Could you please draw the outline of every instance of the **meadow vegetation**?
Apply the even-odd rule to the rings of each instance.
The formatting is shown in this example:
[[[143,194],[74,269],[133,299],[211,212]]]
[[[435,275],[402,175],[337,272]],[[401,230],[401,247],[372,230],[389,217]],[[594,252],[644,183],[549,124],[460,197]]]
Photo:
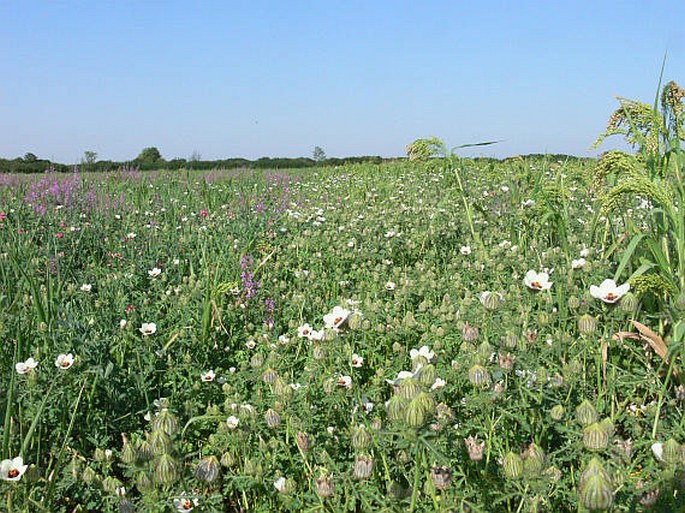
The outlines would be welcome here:
[[[685,223],[683,215],[682,89],[670,82],[653,106],[622,99],[605,135],[626,135],[636,153],[609,152],[597,161],[520,158],[489,162],[460,158],[437,139],[415,147],[420,158],[385,164],[366,163],[283,171],[142,172],[131,167],[108,173],[0,175],[0,441],[0,508],[7,512],[338,511],[484,512],[681,511],[685,508],[685,395],[683,359],[685,298]]]

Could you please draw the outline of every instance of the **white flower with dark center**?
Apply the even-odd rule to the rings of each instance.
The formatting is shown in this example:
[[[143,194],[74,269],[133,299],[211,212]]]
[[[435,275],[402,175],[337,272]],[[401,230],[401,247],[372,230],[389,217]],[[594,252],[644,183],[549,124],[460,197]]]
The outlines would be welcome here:
[[[214,370],[210,370],[201,374],[201,380],[205,382],[210,382],[214,380],[216,375],[215,374]]]
[[[338,386],[343,387],[350,389],[352,388],[352,379],[350,376],[346,375],[340,375],[337,380],[336,383]]]
[[[150,277],[156,277],[160,275],[162,271],[160,268],[155,267],[147,272]]]
[[[253,340],[248,340],[245,345],[249,349],[254,349],[256,346],[256,342]]]
[[[337,329],[341,327],[348,318],[350,314],[350,310],[344,308],[340,306],[335,306],[331,312],[323,316],[323,320],[326,328],[333,329]]]
[[[396,287],[396,283],[391,281],[388,281],[385,285],[385,289],[389,291],[393,291]]]
[[[592,285],[590,287],[590,294],[593,298],[600,299],[604,302],[611,304],[615,303],[630,290],[630,284],[627,282],[619,286],[618,287],[613,279],[606,279],[601,283],[599,287]]]
[[[427,346],[425,345],[418,349],[412,349],[410,352],[410,357],[413,361],[420,357],[424,358],[428,363],[435,357],[435,353]]]
[[[23,362],[18,362],[15,366],[16,372],[19,374],[28,374],[37,367],[38,363],[32,357]]]
[[[157,329],[157,327],[155,323],[142,323],[141,328],[140,326],[139,331],[145,336],[147,336],[155,333]]]
[[[190,499],[183,497],[174,499],[174,506],[178,512],[192,511],[199,503],[199,500],[195,498],[194,499]]]
[[[11,459],[3,460],[0,464],[0,479],[7,481],[19,481],[29,466],[24,464],[23,459],[21,456]]]
[[[298,328],[298,336],[301,337],[306,338],[310,338],[312,333],[313,329],[308,323],[305,323],[305,324],[299,327]]]
[[[433,390],[437,390],[442,388],[446,385],[446,381],[441,378],[437,377],[435,381],[431,386],[432,391]]]
[[[80,288],[81,291],[84,292],[91,292],[92,289],[92,285],[90,284],[82,284]]]
[[[571,264],[571,268],[574,270],[582,269],[585,265],[587,263],[585,259],[585,258],[580,257],[582,258],[572,260]]]
[[[64,370],[68,369],[73,365],[74,361],[74,357],[72,353],[66,354],[61,354],[56,358],[55,362],[55,366],[59,368]]]
[[[364,358],[355,353],[354,353],[351,358],[351,363],[352,367],[359,368],[363,367]]]
[[[465,256],[470,255],[471,253],[471,247],[469,246],[461,246],[460,249],[460,253]]]
[[[549,281],[549,276],[547,272],[543,272],[539,273],[533,270],[529,270],[526,274],[524,278],[524,282],[529,289],[540,291],[544,290],[548,290],[552,285],[554,283]]]

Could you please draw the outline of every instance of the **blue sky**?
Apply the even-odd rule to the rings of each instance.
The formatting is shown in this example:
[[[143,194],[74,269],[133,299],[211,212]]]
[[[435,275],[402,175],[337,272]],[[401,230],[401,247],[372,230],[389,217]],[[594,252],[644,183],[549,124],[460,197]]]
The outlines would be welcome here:
[[[196,150],[205,159],[272,156],[309,156],[317,144],[330,156],[371,155],[402,156],[405,145],[418,137],[439,136],[453,145],[497,139],[500,145],[474,150],[471,154],[501,156],[531,153],[598,154],[589,148],[617,104],[614,95],[652,102],[664,54],[668,52],[665,77],[685,85],[685,0],[576,1],[312,1],[120,1],[0,0],[0,157],[16,157],[28,152],[61,162],[76,163],[88,149],[105,159],[131,160],[146,146],[157,146],[165,158],[188,157]]]

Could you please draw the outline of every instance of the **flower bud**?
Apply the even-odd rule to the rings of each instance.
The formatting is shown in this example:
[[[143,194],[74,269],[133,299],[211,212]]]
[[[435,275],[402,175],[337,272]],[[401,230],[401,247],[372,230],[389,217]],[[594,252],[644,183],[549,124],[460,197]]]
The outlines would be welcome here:
[[[211,483],[217,480],[220,474],[220,464],[216,457],[212,455],[212,456],[202,458],[195,468],[195,477],[199,480],[207,483]]]
[[[278,427],[281,421],[280,415],[274,410],[270,408],[265,414],[265,419],[266,423],[269,428],[274,429]]]
[[[137,456],[136,457],[136,452],[134,448],[124,433],[121,434],[123,441],[123,448],[121,454],[121,459],[124,463],[129,465],[133,464],[136,460]]]
[[[468,438],[464,439],[465,445],[467,449],[468,454],[471,461],[481,461],[483,458],[483,454],[485,442],[478,443],[477,439],[470,435]]]
[[[354,479],[358,480],[362,480],[367,479],[371,476],[374,466],[374,460],[372,456],[365,454],[361,454],[356,457],[355,462],[353,468],[353,475]]]
[[[307,453],[311,450],[313,443],[311,437],[305,432],[301,431],[296,434],[296,442],[299,448],[303,453]]]
[[[173,414],[167,409],[163,409],[152,419],[151,426],[153,430],[160,430],[164,432],[170,436],[176,433],[178,426],[178,422]]]
[[[136,487],[140,492],[144,493],[147,491],[151,490],[152,486],[153,486],[147,472],[143,471],[139,471],[136,476]]]
[[[410,400],[414,398],[421,390],[421,386],[419,382],[413,378],[409,377],[404,379],[403,379],[399,385],[399,395],[405,399]]]
[[[588,400],[584,400],[575,410],[575,415],[576,419],[581,425],[586,426],[598,421],[598,416],[597,412],[595,408]]]
[[[151,433],[149,441],[153,454],[158,456],[164,454],[170,453],[172,447],[172,443],[171,439],[167,433],[161,430],[155,430]]]
[[[518,479],[522,476],[523,470],[523,461],[521,457],[517,454],[511,451],[505,455],[502,461],[503,470],[504,474],[507,479],[514,480]]]
[[[251,367],[256,369],[261,367],[264,363],[264,358],[261,354],[256,354],[251,357],[250,361],[250,365]]]
[[[680,458],[681,452],[680,444],[672,438],[663,444],[663,452],[662,457],[664,462],[668,465],[676,465],[680,462]]]
[[[588,335],[592,335],[595,331],[597,327],[597,319],[589,314],[585,314],[578,318],[577,323],[578,330],[581,334]]]
[[[534,443],[531,443],[529,447],[524,452],[524,472],[531,477],[538,477],[541,473],[544,467],[545,461],[545,453],[541,448]]]
[[[335,485],[331,476],[320,476],[316,481],[316,492],[319,497],[324,500],[331,498],[335,493]]]
[[[609,435],[608,430],[603,427],[601,423],[595,422],[584,428],[583,435],[583,443],[585,447],[591,450],[601,450],[607,448],[609,441]]]
[[[430,478],[432,482],[434,487],[438,490],[443,490],[447,489],[450,485],[452,481],[452,471],[448,467],[444,466],[440,467],[434,466],[431,470],[430,474]]]
[[[502,337],[501,341],[504,346],[509,349],[514,349],[518,347],[519,341],[519,336],[514,333],[509,332]]]
[[[502,302],[502,298],[500,294],[492,292],[494,293],[485,294],[482,296],[481,301],[486,310],[493,311],[499,307]]]
[[[94,482],[97,478],[97,474],[90,466],[86,466],[81,475],[81,479],[86,483],[88,484]]]
[[[570,309],[574,310],[580,307],[581,303],[579,298],[576,296],[570,296],[567,301],[567,305]]]
[[[502,370],[506,372],[510,372],[514,368],[516,357],[512,355],[509,352],[505,355],[499,354],[499,364]]]
[[[123,498],[119,501],[118,505],[119,513],[134,513],[135,511],[135,506],[129,499]]]
[[[362,425],[357,428],[354,428],[352,432],[351,439],[352,447],[356,450],[360,451],[368,449],[372,444],[372,437],[371,433],[367,430],[365,426]]]
[[[490,383],[490,376],[488,370],[484,367],[478,364],[476,364],[470,368],[468,372],[469,380],[473,385],[478,386],[484,386]]]
[[[389,421],[400,421],[404,419],[404,413],[407,407],[408,403],[406,399],[399,395],[393,395],[388,402],[386,408]]]
[[[363,320],[363,316],[358,312],[353,312],[348,318],[347,322],[350,329],[354,331],[360,329],[362,325]]]
[[[437,372],[433,364],[426,364],[420,369],[418,378],[420,383],[426,387],[430,387],[434,383],[437,376]]]
[[[404,420],[406,424],[410,427],[420,427],[425,421],[425,413],[424,407],[421,401],[417,397],[409,402],[404,412]]]
[[[116,494],[118,489],[122,486],[122,482],[118,479],[112,476],[108,476],[102,480],[102,486],[104,491],[111,494]]]
[[[464,340],[468,342],[472,342],[478,339],[479,335],[479,329],[466,323],[462,330],[462,335]]]
[[[604,469],[599,460],[593,458],[581,475],[579,482],[579,498],[581,505],[590,511],[601,511],[609,509],[613,504],[614,499],[612,482],[608,474]]]
[[[619,303],[619,307],[623,312],[628,313],[632,313],[638,310],[639,304],[639,299],[631,291],[622,296]]]
[[[178,478],[178,465],[174,458],[168,454],[162,454],[157,460],[155,464],[153,479],[158,485],[169,486],[173,484]]]
[[[565,409],[563,405],[558,404],[553,407],[550,412],[551,417],[555,421],[559,421],[563,418],[565,413]]]
[[[263,382],[269,384],[273,384],[276,380],[278,377],[278,375],[276,371],[270,368],[265,370],[262,374],[262,378]]]
[[[152,447],[148,437],[144,438],[146,439],[139,440],[136,446],[136,454],[138,463],[143,463],[148,461],[152,459],[155,454]]]

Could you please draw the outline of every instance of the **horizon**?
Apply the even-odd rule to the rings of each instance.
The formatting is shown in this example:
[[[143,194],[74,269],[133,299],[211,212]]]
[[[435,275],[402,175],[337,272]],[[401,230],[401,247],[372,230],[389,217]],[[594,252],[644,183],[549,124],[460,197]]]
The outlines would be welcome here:
[[[264,1],[190,4],[181,1],[84,5],[76,2],[9,1],[0,5],[0,49],[5,57],[6,80],[0,91],[0,154],[10,159],[30,153],[53,162],[79,163],[87,150],[96,152],[99,160],[130,162],[146,147],[157,147],[166,160],[200,154],[202,160],[311,157],[315,145],[332,158],[377,155],[388,159],[404,156],[405,146],[418,138],[438,136],[450,146],[499,139],[501,144],[459,151],[461,156],[502,158],[532,154],[562,154],[588,158],[624,144],[616,137],[594,150],[589,149],[618,105],[615,96],[653,103],[665,54],[663,81],[682,82],[685,69],[685,3],[673,0],[650,3],[631,1],[594,3],[584,0],[569,6],[530,1],[513,4],[503,1],[463,6],[439,0],[420,5],[409,2],[288,3]]]

